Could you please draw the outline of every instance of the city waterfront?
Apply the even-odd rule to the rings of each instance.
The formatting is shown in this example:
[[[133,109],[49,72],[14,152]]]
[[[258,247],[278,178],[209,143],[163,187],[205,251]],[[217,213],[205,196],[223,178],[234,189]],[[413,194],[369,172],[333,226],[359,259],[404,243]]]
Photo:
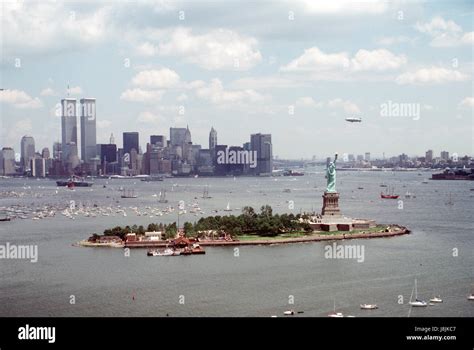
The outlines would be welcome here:
[[[57,212],[54,216],[38,220],[18,219],[0,223],[0,243],[38,244],[38,263],[22,260],[3,260],[0,272],[0,316],[283,316],[283,311],[292,309],[305,312],[301,316],[324,316],[333,311],[334,303],[337,311],[357,316],[474,316],[474,304],[466,299],[474,286],[474,250],[472,214],[474,195],[469,181],[424,181],[430,174],[381,172],[339,173],[338,178],[341,213],[356,218],[372,218],[381,223],[397,223],[408,227],[412,234],[390,238],[338,241],[340,245],[356,244],[365,246],[365,260],[361,262],[349,259],[327,259],[324,254],[326,242],[263,246],[227,247],[206,247],[207,254],[203,256],[148,258],[145,249],[132,249],[128,258],[122,249],[86,248],[74,247],[74,243],[112,226],[178,221],[177,212],[155,217],[139,214],[157,208],[176,207],[181,200],[187,204],[198,203],[203,213],[180,215],[180,222],[198,220],[201,216],[223,215],[228,202],[235,216],[246,204],[256,208],[269,203],[277,213],[321,211],[321,197],[325,188],[324,169],[315,167],[304,176],[282,177],[169,178],[161,182],[95,179],[92,188],[57,188],[53,180],[6,179],[0,180],[0,192],[23,193],[18,197],[0,198],[0,208],[20,204],[26,207],[40,207],[47,204],[59,208],[69,206],[72,200],[78,206],[103,208],[120,206],[128,215],[86,217],[78,216],[73,220]],[[408,304],[415,277],[418,282],[418,294],[426,300],[439,294],[445,302],[427,308],[410,310]],[[395,187],[402,202],[380,199],[381,184]],[[137,198],[120,198],[120,188],[134,189]],[[361,303],[377,303],[380,309],[368,311],[358,308]],[[167,203],[159,203],[157,193],[167,190]],[[203,190],[208,186],[210,199],[202,199]],[[398,304],[400,294],[404,299],[404,305]],[[405,198],[406,191],[417,198]]]

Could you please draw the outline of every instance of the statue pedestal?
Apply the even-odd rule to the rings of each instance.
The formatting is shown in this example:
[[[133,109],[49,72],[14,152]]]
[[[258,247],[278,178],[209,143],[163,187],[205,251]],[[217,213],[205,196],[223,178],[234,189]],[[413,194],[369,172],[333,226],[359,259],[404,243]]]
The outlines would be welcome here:
[[[337,218],[341,217],[341,213],[339,207],[338,200],[339,202],[339,193],[337,192],[325,192],[323,196],[323,205],[321,215],[322,213],[323,218],[332,217]]]

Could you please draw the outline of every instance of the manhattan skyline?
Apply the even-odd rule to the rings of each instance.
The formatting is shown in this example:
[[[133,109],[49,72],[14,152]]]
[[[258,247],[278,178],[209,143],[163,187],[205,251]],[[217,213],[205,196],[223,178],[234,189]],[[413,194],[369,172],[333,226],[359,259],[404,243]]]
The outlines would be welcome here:
[[[472,9],[467,2],[436,3],[432,2],[388,3],[374,1],[367,3],[280,2],[269,8],[262,1],[248,6],[232,2],[225,4],[197,4],[175,1],[156,4],[146,2],[122,3],[2,3],[3,33],[0,134],[0,147],[12,147],[19,153],[21,136],[34,136],[37,149],[52,148],[52,143],[61,139],[61,122],[55,111],[62,98],[96,98],[97,142],[106,144],[113,132],[120,148],[122,131],[139,131],[142,150],[150,135],[166,135],[169,127],[190,127],[195,143],[207,144],[211,126],[218,130],[220,139],[231,145],[240,145],[253,132],[259,131],[273,135],[273,154],[283,158],[322,158],[335,152],[362,154],[368,151],[374,156],[402,154],[423,155],[427,149],[473,155],[472,92]],[[388,116],[380,114],[386,105],[416,104],[420,116]],[[344,121],[349,116],[362,116],[362,123],[354,124]],[[331,135],[339,140],[336,148],[329,141]]]

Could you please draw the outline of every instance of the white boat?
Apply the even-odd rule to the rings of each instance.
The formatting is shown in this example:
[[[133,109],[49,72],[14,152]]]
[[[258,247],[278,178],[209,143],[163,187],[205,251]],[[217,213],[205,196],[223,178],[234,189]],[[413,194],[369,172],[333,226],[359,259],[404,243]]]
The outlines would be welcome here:
[[[287,315],[294,315],[295,313],[295,311],[293,310],[287,310],[289,311],[284,311],[284,313],[282,314]]]
[[[228,202],[226,209],[223,210],[226,211],[232,211],[232,209],[230,209],[230,203]]]
[[[334,308],[332,313],[328,314],[328,317],[335,318],[341,318],[345,316],[340,312],[336,312],[335,301],[334,299]]]
[[[440,296],[436,296],[434,297],[429,300],[431,304],[432,303],[443,303],[443,301]]]
[[[375,304],[362,304],[361,303],[360,308],[366,310],[371,310],[378,309],[378,306]]]
[[[176,251],[170,248],[166,248],[165,250],[160,252],[161,251],[156,250],[150,251],[146,254],[149,256],[175,256],[180,255],[180,251]]]
[[[474,300],[474,294],[470,294],[472,295],[469,295],[467,299],[470,300]]]
[[[416,300],[412,301],[413,293],[413,289],[412,291],[412,295],[411,295],[409,304],[414,307],[424,307],[428,306],[428,303],[426,301],[420,300],[418,299],[417,292],[417,281],[415,278],[415,284],[414,288],[415,294],[415,299]]]

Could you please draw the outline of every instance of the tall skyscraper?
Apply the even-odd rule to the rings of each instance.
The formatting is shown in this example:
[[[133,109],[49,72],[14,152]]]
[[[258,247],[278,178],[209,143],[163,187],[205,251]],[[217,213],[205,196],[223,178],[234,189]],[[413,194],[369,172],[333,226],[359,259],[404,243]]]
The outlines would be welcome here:
[[[42,153],[41,154],[42,158],[47,159],[51,158],[50,157],[50,153],[49,148],[46,147],[42,149]]]
[[[426,150],[425,157],[426,162],[432,162],[433,160],[433,152],[432,150],[428,150],[427,152]]]
[[[211,126],[211,130],[209,134],[209,149],[211,150],[211,154],[215,148],[215,147],[217,144],[217,131],[212,127]]]
[[[109,144],[115,144],[115,139],[113,133],[111,133],[110,140],[109,139]]]
[[[370,162],[371,158],[371,156],[370,152],[366,152],[365,155],[365,161]]]
[[[80,100],[81,106],[81,118],[80,116],[81,124],[81,159],[86,163],[90,163],[92,159],[97,157],[96,129],[96,98],[85,98]]]
[[[53,158],[56,159],[62,159],[62,144],[59,142],[54,142],[53,145]]]
[[[251,135],[251,150],[257,152],[257,163],[256,167],[252,170],[255,174],[260,175],[266,174],[267,175],[272,173],[273,167],[273,160],[272,149],[271,134],[264,134],[259,133]]]
[[[446,160],[446,161],[449,160],[449,152],[447,151],[442,151],[441,154],[441,159]]]
[[[170,142],[171,146],[182,146],[185,142],[187,135],[187,130],[190,131],[186,128],[175,128],[171,127],[170,130]],[[190,133],[189,136],[190,138]]]
[[[124,132],[123,135],[123,153],[126,154],[126,153],[130,154],[131,150],[134,149],[137,153],[139,150],[139,133],[137,132]]]
[[[78,142],[77,135],[77,121],[76,106],[77,100],[73,98],[66,98],[61,100],[62,110],[61,124],[62,128],[62,156],[63,162],[67,162],[70,153],[77,154],[77,146]],[[76,147],[76,149],[72,150],[69,148]]]
[[[164,135],[151,135],[150,138],[150,144],[153,145],[160,147],[165,147],[166,145],[166,139]]]
[[[30,167],[30,163],[31,159],[35,157],[35,142],[33,137],[26,135],[22,137],[21,142],[21,168],[23,172],[31,169]]]
[[[7,175],[14,175],[15,173],[15,154],[13,149],[8,147],[3,147],[1,151],[0,152],[0,175],[6,176]]]

